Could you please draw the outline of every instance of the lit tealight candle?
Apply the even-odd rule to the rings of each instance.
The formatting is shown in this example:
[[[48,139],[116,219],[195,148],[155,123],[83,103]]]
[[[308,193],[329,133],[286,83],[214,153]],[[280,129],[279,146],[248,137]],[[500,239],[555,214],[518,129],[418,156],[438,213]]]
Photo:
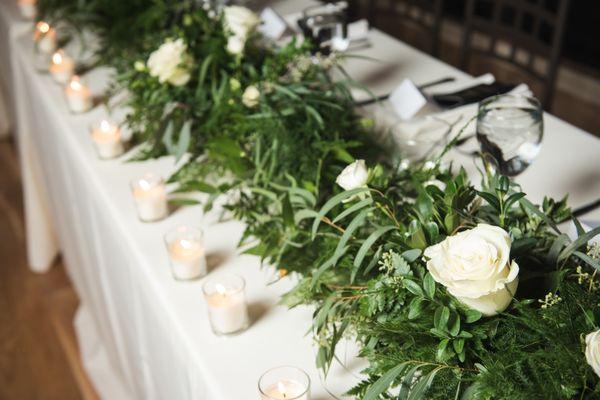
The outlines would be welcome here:
[[[49,70],[55,81],[63,85],[67,84],[73,76],[75,64],[72,58],[68,57],[62,50],[59,50],[53,54],[52,59]]]
[[[244,279],[236,275],[226,275],[215,280],[206,282],[203,287],[205,298],[207,303],[210,323],[215,334],[220,335],[234,334],[245,330],[249,324],[246,301],[245,300],[245,283]]]
[[[207,269],[204,247],[203,246],[203,233],[201,230],[185,226],[181,226],[165,235],[165,242],[168,251],[173,277],[178,280],[190,280],[199,278],[206,275]]]
[[[98,125],[93,127],[91,133],[92,139],[98,154],[100,158],[105,159],[115,158],[121,155],[124,150],[119,127],[106,120],[102,120]]]
[[[53,54],[57,48],[57,44],[56,31],[47,22],[41,21],[36,24],[34,33],[35,51],[35,66],[38,70],[45,71],[47,70]]]
[[[36,49],[40,52],[50,55],[56,51],[57,45],[56,31],[47,22],[41,21],[36,24],[34,35],[34,39],[36,44]]]
[[[131,182],[131,187],[137,210],[140,221],[149,222],[160,220],[164,218],[168,215],[167,196],[166,188],[162,178],[154,174],[148,173],[142,177]]]
[[[274,368],[264,373],[259,380],[259,387],[261,400],[310,400],[310,379],[304,371],[299,368],[288,366]]]
[[[90,89],[82,82],[78,76],[73,76],[65,89],[66,98],[71,112],[76,113],[82,113],[92,109],[92,97]]]
[[[36,0],[18,0],[18,4],[21,14],[24,18],[29,19],[29,20],[34,19],[37,14]]]

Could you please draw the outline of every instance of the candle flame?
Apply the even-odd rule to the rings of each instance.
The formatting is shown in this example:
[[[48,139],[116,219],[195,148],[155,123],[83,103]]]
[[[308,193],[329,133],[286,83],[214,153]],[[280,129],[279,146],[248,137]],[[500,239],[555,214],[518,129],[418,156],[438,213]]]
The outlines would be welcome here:
[[[36,26],[37,30],[44,34],[48,33],[50,29],[50,25],[47,23],[43,21],[39,21]]]
[[[147,191],[151,189],[152,187],[151,183],[147,180],[145,179],[141,179],[138,183],[140,187],[143,191]]]
[[[100,123],[100,127],[101,131],[105,132],[106,133],[110,132],[111,128],[112,128],[110,123],[106,120],[102,120]]]
[[[221,295],[226,295],[226,289],[223,285],[219,284],[216,284],[215,286],[215,290]]]
[[[81,91],[83,87],[78,76],[73,76],[69,85],[73,91]]]
[[[53,64],[57,65],[62,63],[63,61],[63,56],[62,51],[59,50],[53,54],[52,59]]]
[[[179,241],[181,247],[185,249],[191,249],[194,247],[194,243],[192,240],[188,239],[181,239],[180,242]]]
[[[284,383],[280,381],[277,383],[278,391],[285,397],[283,398],[287,397],[286,392],[286,387]]]

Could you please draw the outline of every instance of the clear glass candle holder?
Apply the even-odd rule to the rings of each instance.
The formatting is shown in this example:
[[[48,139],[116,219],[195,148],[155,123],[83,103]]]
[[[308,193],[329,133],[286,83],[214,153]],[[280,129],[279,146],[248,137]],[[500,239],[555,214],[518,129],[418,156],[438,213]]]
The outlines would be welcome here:
[[[75,64],[74,60],[70,57],[62,49],[58,49],[52,56],[51,61],[49,68],[49,71],[53,78],[58,84],[62,85],[66,85],[70,81],[74,74],[75,68]]]
[[[120,128],[116,125],[107,120],[102,120],[101,122],[91,127],[90,131],[91,133],[91,138],[97,153],[101,159],[111,159],[122,155],[124,151],[124,147],[121,138]]]
[[[93,99],[91,91],[82,79],[78,76],[74,74],[65,89],[64,88],[67,103],[71,112],[75,114],[83,113],[89,111],[93,106]]]
[[[132,193],[137,209],[139,219],[144,222],[153,222],[163,219],[168,215],[167,194],[165,183],[161,177],[152,173],[146,173],[142,178],[134,179],[131,183],[131,187]]]
[[[32,20],[36,17],[37,13],[37,0],[18,0],[18,2],[17,3],[22,17],[28,20]]]
[[[40,21],[35,25],[34,36],[34,58],[35,68],[40,71],[48,71],[52,56],[57,49],[57,37],[56,30],[50,26],[47,22]]]
[[[299,368],[291,366],[283,366],[273,368],[265,372],[260,378],[258,384],[261,400],[310,400],[310,378],[306,372]]]
[[[234,274],[228,274],[213,279],[206,282],[203,286],[204,297],[207,303],[210,324],[214,333],[218,335],[229,335],[238,333],[244,331],[249,325],[249,321],[246,301],[245,296],[245,282],[243,278]]]
[[[187,226],[180,226],[166,234],[164,238],[169,256],[172,274],[174,279],[183,281],[197,279],[206,275],[207,271],[207,266],[203,238],[203,231],[199,229]]]

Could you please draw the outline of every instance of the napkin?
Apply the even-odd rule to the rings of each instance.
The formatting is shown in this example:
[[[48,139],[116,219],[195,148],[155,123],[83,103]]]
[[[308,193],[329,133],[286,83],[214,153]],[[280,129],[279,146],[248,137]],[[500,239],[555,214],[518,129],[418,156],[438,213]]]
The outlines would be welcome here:
[[[413,119],[408,121],[395,121],[390,126],[391,131],[395,138],[401,141],[410,139],[415,140],[424,140],[428,141],[441,139],[439,135],[447,130],[450,125],[455,125],[449,134],[456,134],[463,127],[466,122],[470,120],[476,115],[479,105],[475,103],[466,105],[450,110],[430,113]],[[521,84],[516,87],[509,93],[518,94],[531,94],[529,87],[525,84]],[[473,134],[474,124],[473,120],[469,125],[470,129],[466,129],[462,136]],[[430,109],[434,108],[433,105]],[[388,121],[390,120],[388,115]]]
[[[360,110],[361,115],[372,119],[381,135],[378,139],[383,143],[395,146],[404,157],[412,161],[418,161],[440,150],[463,128],[466,128],[460,137],[467,137],[474,134],[475,124],[473,117],[477,114],[478,104],[474,103],[449,110],[441,111],[433,102],[429,101],[414,118],[404,121],[400,119],[388,102],[371,105]],[[522,83],[509,93],[531,94],[529,87]],[[481,77],[470,80],[470,85],[463,83],[464,87],[472,86],[480,83],[482,79],[489,80],[489,74]]]

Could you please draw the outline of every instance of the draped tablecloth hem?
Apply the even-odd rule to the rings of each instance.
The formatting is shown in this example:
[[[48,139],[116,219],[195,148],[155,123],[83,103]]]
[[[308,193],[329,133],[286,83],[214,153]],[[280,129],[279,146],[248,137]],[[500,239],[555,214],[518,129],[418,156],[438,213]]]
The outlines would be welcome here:
[[[133,400],[134,398],[126,389],[124,384],[118,375],[113,372],[114,368],[110,364],[107,352],[99,336],[93,319],[85,306],[81,305],[78,309],[74,319],[74,323],[79,345],[81,359],[86,372],[88,376],[91,380],[100,398],[114,400]]]

